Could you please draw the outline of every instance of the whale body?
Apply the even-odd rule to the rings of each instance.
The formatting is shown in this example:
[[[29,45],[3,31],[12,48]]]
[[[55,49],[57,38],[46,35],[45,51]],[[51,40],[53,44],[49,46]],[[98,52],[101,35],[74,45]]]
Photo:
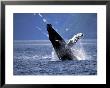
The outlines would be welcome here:
[[[77,60],[76,56],[74,55],[72,49],[71,51],[71,46],[75,44],[78,40],[79,38],[83,36],[83,34],[79,33],[73,37],[73,38],[68,41],[68,43],[66,43],[64,39],[53,29],[51,24],[47,24],[47,29],[49,37],[49,41],[50,40],[55,51],[57,55],[60,60]]]

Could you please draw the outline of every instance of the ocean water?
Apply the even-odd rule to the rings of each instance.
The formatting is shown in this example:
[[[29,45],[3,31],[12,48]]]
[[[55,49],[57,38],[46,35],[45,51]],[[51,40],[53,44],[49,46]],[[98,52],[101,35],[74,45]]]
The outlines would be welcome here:
[[[51,41],[45,40],[15,40],[14,43],[14,48],[13,65],[13,74],[16,75],[97,75],[97,43],[96,39],[85,39],[87,40],[82,40],[75,45],[72,49],[73,49],[77,52],[75,53],[78,58],[81,58],[77,60],[72,60],[60,61],[55,54],[53,54],[54,51],[52,46],[50,42]]]

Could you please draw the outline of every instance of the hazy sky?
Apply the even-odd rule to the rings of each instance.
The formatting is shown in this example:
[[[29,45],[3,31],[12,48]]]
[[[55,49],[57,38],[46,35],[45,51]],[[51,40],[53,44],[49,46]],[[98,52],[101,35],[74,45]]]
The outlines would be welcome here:
[[[14,40],[46,40],[48,39],[48,35],[47,31],[46,26],[47,23],[52,24],[55,30],[65,39],[70,39],[73,35],[81,32],[85,35],[84,38],[87,39],[96,39],[97,37],[97,14],[95,13],[14,13],[13,17],[14,19]]]

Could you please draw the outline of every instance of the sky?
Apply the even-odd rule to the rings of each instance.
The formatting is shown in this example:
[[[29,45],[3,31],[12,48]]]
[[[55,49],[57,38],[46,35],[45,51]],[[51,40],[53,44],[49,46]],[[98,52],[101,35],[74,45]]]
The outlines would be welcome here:
[[[14,13],[13,18],[14,34],[13,32],[14,40],[48,40],[48,34],[46,26],[49,22],[50,25],[51,23],[53,27],[64,39],[69,39],[73,37],[74,35],[78,33],[82,33],[84,34],[84,38],[87,39],[96,39],[97,37],[97,14],[95,13]]]

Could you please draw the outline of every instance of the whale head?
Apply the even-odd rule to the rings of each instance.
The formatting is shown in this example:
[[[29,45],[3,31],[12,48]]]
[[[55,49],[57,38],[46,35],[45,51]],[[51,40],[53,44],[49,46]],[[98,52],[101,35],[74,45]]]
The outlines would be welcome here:
[[[49,39],[51,42],[54,48],[59,48],[64,45],[66,44],[66,43],[62,37],[53,29],[51,24],[47,24],[47,30],[49,35]]]

